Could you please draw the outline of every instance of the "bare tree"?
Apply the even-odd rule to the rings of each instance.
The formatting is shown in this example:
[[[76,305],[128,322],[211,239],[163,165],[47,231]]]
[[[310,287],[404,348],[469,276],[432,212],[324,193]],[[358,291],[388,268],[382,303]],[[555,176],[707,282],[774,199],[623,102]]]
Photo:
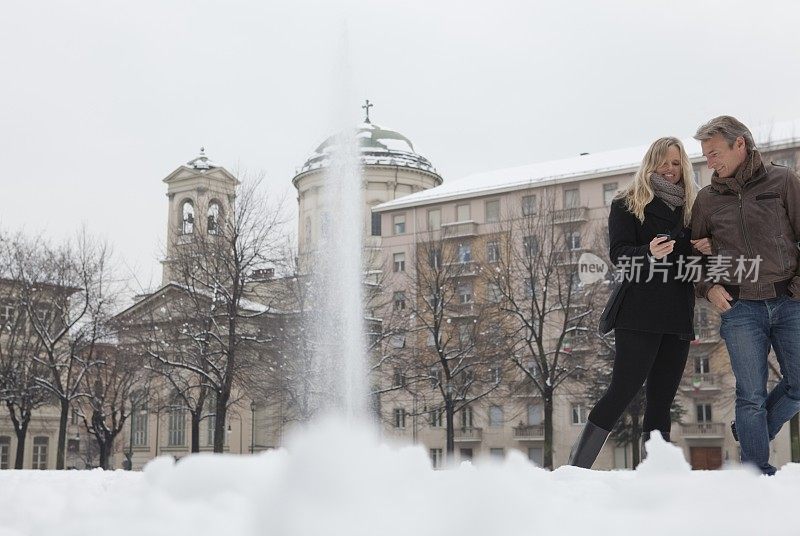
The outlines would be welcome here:
[[[476,285],[480,268],[471,253],[473,245],[468,237],[458,235],[457,229],[439,232],[418,243],[413,256],[413,270],[409,271],[401,290],[392,289],[387,313],[388,341],[392,359],[384,358],[385,363],[395,368],[391,385],[394,390],[400,388],[416,396],[426,397],[432,390],[441,402],[432,408],[423,407],[422,412],[432,413],[437,420],[439,412],[444,415],[446,434],[446,451],[449,458],[453,456],[456,434],[455,415],[464,411],[464,418],[459,433],[469,436],[477,433],[471,422],[471,404],[496,391],[499,386],[497,368],[502,366],[502,348],[490,343],[486,327],[486,303],[478,298]]]
[[[239,184],[230,214],[206,225],[197,225],[192,234],[178,236],[176,243],[170,245],[169,263],[176,280],[159,291],[170,298],[158,301],[159,296],[150,296],[144,300],[151,304],[149,314],[125,319],[127,336],[141,341],[140,348],[149,356],[152,368],[166,378],[191,411],[193,418],[193,449],[196,444],[197,424],[208,401],[213,401],[214,452],[223,452],[228,409],[235,400],[236,391],[254,363],[260,359],[266,345],[272,341],[269,324],[277,311],[277,299],[266,292],[270,287],[259,284],[254,275],[269,268],[280,254],[282,213],[260,190],[260,177]]]
[[[0,297],[0,399],[5,403],[17,438],[14,468],[23,469],[25,442],[29,425],[34,411],[49,401],[49,395],[35,379],[43,373],[42,367],[35,359],[41,349],[41,341],[31,329],[26,316],[27,287],[17,277],[31,261],[35,243],[18,234],[12,238],[0,234]]]
[[[525,379],[517,388],[538,394],[541,398],[543,407],[544,441],[543,466],[553,468],[553,411],[555,394],[581,375],[586,370],[585,359],[586,353],[581,351],[587,344],[587,332],[595,327],[589,323],[589,317],[595,305],[594,288],[584,288],[580,281],[577,268],[580,255],[592,241],[584,229],[588,216],[586,207],[557,208],[554,189],[544,187],[525,200],[521,211],[510,211],[497,226],[497,231],[487,247],[488,265],[484,273],[487,286],[496,297],[496,322],[509,346],[508,360]]]
[[[38,351],[34,358],[38,373],[34,381],[52,396],[59,406],[60,414],[56,461],[56,469],[64,469],[65,463],[67,421],[71,405],[76,399],[85,396],[82,380],[87,371],[96,364],[95,345],[108,332],[107,322],[113,302],[111,271],[109,264],[110,254],[107,245],[92,239],[84,229],[73,240],[55,247],[38,239],[31,247],[25,263],[18,263],[13,278],[21,295],[28,327],[38,338]]]
[[[84,389],[89,395],[78,402],[78,412],[88,433],[92,436],[97,444],[99,462],[98,466],[104,469],[109,469],[109,458],[113,452],[115,440],[121,432],[135,408],[147,400],[149,382],[147,370],[143,366],[143,362],[133,354],[122,353],[115,344],[98,344],[96,352],[100,362],[95,366],[91,367],[83,377]]]

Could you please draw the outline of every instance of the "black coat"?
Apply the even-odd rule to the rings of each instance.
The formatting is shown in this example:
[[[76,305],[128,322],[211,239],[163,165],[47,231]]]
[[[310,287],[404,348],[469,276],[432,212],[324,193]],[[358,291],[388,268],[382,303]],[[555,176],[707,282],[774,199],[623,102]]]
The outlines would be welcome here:
[[[619,265],[621,257],[637,257],[643,260],[638,262],[643,266],[639,280],[628,285],[615,324],[615,328],[679,335],[689,339],[694,339],[693,318],[695,298],[692,281],[681,281],[677,263],[679,256],[687,257],[694,254],[690,241],[691,231],[682,225],[677,227],[683,216],[682,207],[673,210],[657,197],[645,207],[643,223],[626,208],[624,200],[616,198],[611,205],[608,223],[609,232],[610,258],[615,265]],[[666,283],[661,273],[654,273],[651,282],[646,282],[653,266],[649,259],[649,243],[659,233],[671,233],[676,241],[673,251],[665,260],[670,263]]]

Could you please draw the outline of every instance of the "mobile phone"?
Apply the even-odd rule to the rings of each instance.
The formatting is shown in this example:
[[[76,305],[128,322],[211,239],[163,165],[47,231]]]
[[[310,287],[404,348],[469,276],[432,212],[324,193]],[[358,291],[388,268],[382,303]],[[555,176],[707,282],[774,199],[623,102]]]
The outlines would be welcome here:
[[[671,237],[669,233],[660,233],[656,235],[656,238],[664,238],[671,239]]]

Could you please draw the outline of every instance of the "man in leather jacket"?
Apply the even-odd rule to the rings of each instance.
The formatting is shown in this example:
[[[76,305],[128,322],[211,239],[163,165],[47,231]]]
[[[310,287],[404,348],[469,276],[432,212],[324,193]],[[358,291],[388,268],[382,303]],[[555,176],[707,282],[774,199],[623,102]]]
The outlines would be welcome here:
[[[800,235],[800,178],[789,168],[763,162],[748,128],[733,117],[721,115],[699,128],[695,137],[700,142],[709,167],[714,170],[711,183],[699,192],[692,213],[692,241],[700,251],[711,244],[711,254],[704,259],[704,277],[694,285],[697,296],[707,298],[721,314],[720,336],[725,340],[736,381],[736,426],[742,453],[742,461],[757,466],[763,474],[773,475],[776,469],[769,462],[769,444],[784,424],[800,410],[800,272],[798,242]],[[783,378],[771,391],[767,392],[768,366],[767,362],[770,346],[775,350]]]

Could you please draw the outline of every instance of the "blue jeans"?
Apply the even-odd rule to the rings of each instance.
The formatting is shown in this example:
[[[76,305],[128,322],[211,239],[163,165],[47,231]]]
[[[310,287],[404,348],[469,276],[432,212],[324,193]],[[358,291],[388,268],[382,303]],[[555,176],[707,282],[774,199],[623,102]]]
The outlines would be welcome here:
[[[773,474],[775,469],[769,462],[769,441],[775,437],[785,422],[791,419],[800,409],[800,302],[784,297],[764,300],[737,300],[729,310],[721,314],[720,335],[725,341],[736,380],[736,426],[742,454],[742,462],[754,464],[764,473]],[[783,379],[767,394],[768,366],[767,359],[771,345],[774,349]]]

